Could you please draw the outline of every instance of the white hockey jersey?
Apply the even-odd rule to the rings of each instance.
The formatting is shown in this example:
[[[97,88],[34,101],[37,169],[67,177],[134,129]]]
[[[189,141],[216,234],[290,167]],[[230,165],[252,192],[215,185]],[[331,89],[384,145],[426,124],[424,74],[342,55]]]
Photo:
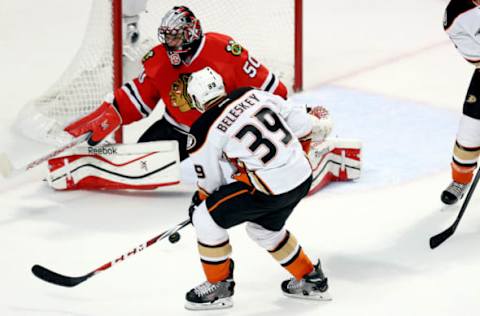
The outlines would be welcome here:
[[[193,125],[190,131],[188,150],[198,176],[198,185],[200,190],[210,194],[220,186],[226,183],[219,162],[224,159],[234,162],[238,170],[242,170],[249,183],[262,192],[275,195],[290,191],[306,180],[312,173],[310,165],[297,138],[310,134],[312,126],[312,122],[304,107],[287,103],[284,99],[275,95],[252,88],[240,88],[231,93],[221,103],[206,111]]]
[[[468,61],[475,64],[480,68],[480,7],[471,0],[451,0],[446,9],[444,17],[444,28],[450,38],[461,55]]]

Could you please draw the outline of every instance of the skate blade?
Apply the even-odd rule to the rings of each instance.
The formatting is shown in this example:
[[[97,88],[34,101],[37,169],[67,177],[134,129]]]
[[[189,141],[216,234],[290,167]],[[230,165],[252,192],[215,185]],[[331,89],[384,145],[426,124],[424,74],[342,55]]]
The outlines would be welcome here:
[[[212,303],[196,303],[188,302],[188,300],[185,304],[185,308],[189,310],[207,310],[224,309],[229,308],[233,306],[233,302],[231,298],[229,297],[225,298],[219,299]]]
[[[332,299],[328,291],[324,291],[326,292],[314,292],[309,295],[297,294],[293,294],[285,293],[284,291],[284,295],[291,298],[304,299],[308,300],[327,301],[331,301]]]

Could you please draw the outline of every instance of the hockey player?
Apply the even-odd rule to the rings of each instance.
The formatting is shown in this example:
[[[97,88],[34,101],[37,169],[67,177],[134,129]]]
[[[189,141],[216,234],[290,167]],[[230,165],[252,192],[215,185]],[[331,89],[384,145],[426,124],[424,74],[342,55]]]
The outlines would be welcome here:
[[[241,86],[252,86],[287,99],[287,89],[276,76],[249,54],[247,50],[227,35],[216,33],[203,33],[200,22],[186,6],[176,6],[165,14],[158,30],[158,36],[161,43],[146,54],[143,60],[143,70],[139,77],[126,83],[93,112],[66,127],[65,131],[76,137],[89,132],[93,133],[88,141],[89,145],[95,145],[119,127],[144,118],[150,114],[161,99],[165,104],[165,112],[162,119],[153,124],[139,139],[140,143],[162,140],[176,140],[179,144],[180,160],[184,160],[188,155],[186,150],[187,136],[190,127],[200,114],[194,107],[186,89],[190,73],[209,66],[223,77],[227,93]],[[141,175],[137,173],[133,179],[131,173],[121,174],[122,178],[111,179],[113,172],[102,172],[119,163],[110,160],[104,165],[106,159],[82,155],[73,157],[61,157],[73,162],[69,167],[57,163],[61,160],[55,161],[56,169],[50,169],[52,179],[49,183],[56,189],[110,189],[135,188],[134,179],[138,179]],[[323,118],[325,129],[321,141],[327,136],[331,128],[331,122],[322,107],[313,107],[311,113]],[[319,188],[330,181],[329,168],[323,165],[333,160],[325,159],[319,166],[318,170],[324,172],[315,181],[320,183],[315,187]],[[163,183],[157,178],[151,186],[145,186],[147,178],[143,177],[142,188],[151,188],[178,182],[171,179]],[[353,175],[332,177],[345,180],[357,177]],[[65,181],[62,173],[71,175],[72,181]],[[82,167],[93,163],[103,165],[92,168]],[[136,6],[130,12],[138,12],[141,6]],[[135,20],[130,27],[134,30]],[[118,181],[128,182],[126,186]],[[335,168],[338,164],[328,164]],[[77,172],[81,166],[82,173]]]
[[[228,92],[241,86],[253,86],[286,98],[287,90],[285,86],[276,76],[249,54],[247,50],[229,36],[217,33],[203,33],[200,21],[196,17],[190,9],[184,6],[177,6],[167,12],[161,21],[158,31],[158,37],[161,44],[155,47],[146,54],[143,59],[143,71],[138,77],[126,83],[114,92],[114,99],[107,100],[107,104],[113,105],[122,118],[122,124],[125,125],[148,116],[161,99],[166,106],[163,118],[154,124],[139,138],[138,142],[145,142],[157,140],[177,140],[180,145],[180,156],[183,161],[187,156],[185,145],[189,128],[199,115],[188,96],[186,89],[189,74],[207,66],[211,67],[221,74],[225,81],[225,87]]]
[[[281,289],[287,296],[322,300],[329,300],[327,279],[322,272],[319,261],[314,265],[295,238],[284,226],[286,220],[300,200],[306,195],[312,182],[312,171],[298,138],[308,135],[319,120],[306,112],[305,108],[288,104],[281,98],[272,94],[249,87],[237,89],[227,95],[222,78],[211,68],[207,67],[191,75],[189,79],[188,92],[196,108],[201,112],[205,112],[193,125],[190,131],[188,150],[198,176],[198,189],[193,198],[189,213],[196,230],[200,257],[207,281],[194,288],[186,294],[186,309],[213,309],[233,306],[231,299],[234,293],[233,261],[230,257],[231,249],[227,229],[245,222],[248,235],[275,258],[293,277],[281,283]],[[227,184],[222,176],[220,160],[230,161],[236,168],[235,181]]]
[[[476,67],[474,71],[463,107],[463,112],[454,146],[451,166],[453,182],[441,193],[441,200],[447,204],[455,204],[464,194],[472,180],[473,174],[477,166],[477,161],[480,154],[480,0],[451,0],[446,9],[444,19],[444,29],[461,55]]]

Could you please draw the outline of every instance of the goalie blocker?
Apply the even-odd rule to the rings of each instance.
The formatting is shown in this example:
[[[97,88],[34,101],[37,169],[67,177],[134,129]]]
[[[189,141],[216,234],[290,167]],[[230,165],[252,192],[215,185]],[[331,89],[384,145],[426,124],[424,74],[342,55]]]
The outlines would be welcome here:
[[[50,186],[57,190],[74,190],[81,189],[100,190],[104,189],[113,190],[127,189],[142,190],[151,190],[163,186],[178,184],[180,180],[180,175],[178,143],[174,141],[158,141],[153,142],[134,144],[120,144],[92,147],[75,147],[68,155],[54,158],[48,161],[48,173],[47,180]]]
[[[174,185],[180,183],[180,173],[178,147],[177,141],[158,141],[153,142],[123,145],[111,145],[100,147],[76,147],[68,155],[55,158],[49,160],[47,181],[51,187],[57,190],[74,190],[81,189],[100,190],[104,189],[115,190],[131,189],[136,190],[150,190],[163,186]],[[308,195],[312,195],[332,181],[346,181],[360,178],[361,160],[360,162],[361,143],[356,140],[333,138],[327,138],[324,142],[311,142],[308,156],[313,169],[313,182]]]

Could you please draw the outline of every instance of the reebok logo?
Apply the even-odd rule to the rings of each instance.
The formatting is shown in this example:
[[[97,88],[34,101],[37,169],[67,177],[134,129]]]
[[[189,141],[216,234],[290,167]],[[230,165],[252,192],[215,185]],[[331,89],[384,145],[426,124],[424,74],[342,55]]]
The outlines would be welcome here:
[[[117,148],[115,147],[88,147],[88,152],[89,154],[106,155],[116,155],[117,153]]]

